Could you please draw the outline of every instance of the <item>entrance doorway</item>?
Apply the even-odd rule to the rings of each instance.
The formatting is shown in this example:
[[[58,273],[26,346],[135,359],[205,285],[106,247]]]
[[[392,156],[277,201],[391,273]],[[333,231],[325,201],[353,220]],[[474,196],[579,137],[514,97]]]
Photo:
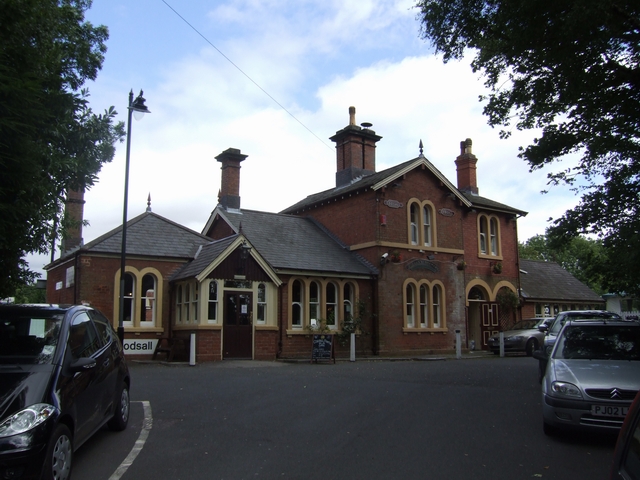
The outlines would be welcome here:
[[[224,297],[224,316],[223,339],[223,358],[252,359],[252,340],[253,326],[251,306],[252,306],[252,294],[244,292],[225,292]]]

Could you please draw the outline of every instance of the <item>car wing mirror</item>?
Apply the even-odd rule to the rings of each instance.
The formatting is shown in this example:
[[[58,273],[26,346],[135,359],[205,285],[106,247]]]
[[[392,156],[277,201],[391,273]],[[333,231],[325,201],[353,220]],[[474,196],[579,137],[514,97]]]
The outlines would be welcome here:
[[[69,366],[70,372],[78,372],[92,369],[96,367],[96,360],[90,357],[84,357],[73,361]]]
[[[548,360],[548,356],[546,354],[544,350],[535,350],[533,353],[533,358],[544,361]]]
[[[547,332],[549,328],[548,325],[540,325],[537,327],[539,331],[545,333]]]

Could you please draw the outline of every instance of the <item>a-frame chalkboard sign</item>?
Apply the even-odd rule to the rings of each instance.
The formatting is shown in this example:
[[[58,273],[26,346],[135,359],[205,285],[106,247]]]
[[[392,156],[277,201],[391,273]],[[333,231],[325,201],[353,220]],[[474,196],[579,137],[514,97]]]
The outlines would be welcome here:
[[[325,334],[314,334],[312,341],[312,351],[311,362],[316,361],[316,364],[319,360],[326,361],[331,361],[332,359],[335,365],[335,359],[333,339],[333,335]]]

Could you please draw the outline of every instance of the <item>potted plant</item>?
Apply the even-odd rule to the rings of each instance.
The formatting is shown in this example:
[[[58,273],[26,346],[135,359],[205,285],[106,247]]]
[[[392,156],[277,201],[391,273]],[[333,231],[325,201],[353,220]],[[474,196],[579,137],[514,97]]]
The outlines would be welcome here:
[[[467,264],[464,260],[457,262],[456,266],[458,270],[464,270],[466,268]]]
[[[502,273],[502,266],[501,262],[498,262],[494,264],[493,263],[492,270],[494,274],[498,274]]]
[[[397,263],[401,261],[402,259],[400,252],[397,250],[395,250],[390,253],[391,261]]]

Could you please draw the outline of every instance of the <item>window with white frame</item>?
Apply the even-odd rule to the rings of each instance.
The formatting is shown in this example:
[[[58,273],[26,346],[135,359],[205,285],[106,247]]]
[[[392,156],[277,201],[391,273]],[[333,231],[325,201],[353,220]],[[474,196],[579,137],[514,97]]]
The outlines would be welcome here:
[[[130,327],[134,326],[135,314],[135,299],[136,283],[134,275],[130,272],[125,273],[124,289],[124,320],[123,325]]]
[[[441,289],[440,285],[434,285],[432,290],[433,306],[433,328],[441,328],[441,316],[442,318],[441,311]]]
[[[420,201],[416,199],[408,201],[408,228],[409,244],[430,247],[435,246],[435,219],[433,213],[433,204],[428,201]]]
[[[480,255],[496,257],[501,255],[500,236],[500,229],[498,217],[491,215],[482,214],[478,216],[478,249]]]
[[[199,293],[198,286],[195,282],[193,285],[192,283],[192,297],[191,295],[192,301],[191,306],[192,314],[192,318],[194,323],[198,323],[198,301]]]
[[[404,314],[404,320],[405,328],[415,331],[419,331],[422,329],[437,329],[441,330],[445,328],[444,313],[442,306],[443,292],[443,287],[440,281],[429,282],[425,280],[420,281],[409,279],[405,282],[403,298],[405,307]]]
[[[405,301],[406,311],[406,324],[408,328],[413,328],[415,325],[415,286],[412,284],[408,284],[406,287],[406,297]]]
[[[355,313],[353,309],[357,296],[357,284],[353,282],[335,279],[299,278],[293,278],[289,285],[289,315],[290,319],[289,328],[295,330],[319,326],[320,321],[325,322],[325,326],[332,330],[340,329],[342,321],[346,321]]]
[[[423,233],[422,244],[425,246],[431,246],[432,242],[431,237],[432,233],[431,232],[431,208],[425,204],[422,208],[422,221]]]
[[[265,324],[267,320],[267,309],[266,286],[264,283],[259,283],[257,290],[257,314],[256,319],[258,324]]]
[[[344,321],[352,321],[353,317],[355,313],[353,309],[353,294],[354,290],[351,283],[348,282],[343,285],[343,315]]]
[[[334,282],[329,282],[326,286],[326,296],[325,294],[326,302],[325,308],[326,310],[326,322],[327,326],[331,329],[337,329],[339,322],[339,313],[337,308],[338,298],[338,289]]]
[[[141,312],[140,325],[148,327],[149,326],[155,325],[156,319],[156,295],[155,295],[157,284],[155,276],[151,274],[145,274],[142,279],[141,290],[141,296],[140,310]]]
[[[210,323],[217,323],[218,313],[218,282],[215,280],[210,280],[209,284],[208,293],[207,316],[207,321]]]
[[[191,318],[190,314],[191,296],[191,284],[185,284],[184,288],[183,305],[183,318],[185,323],[190,323]]]
[[[490,254],[494,256],[499,255],[498,250],[498,223],[497,218],[493,217],[489,220],[490,248]]]
[[[418,206],[415,202],[410,205],[410,243],[413,245],[418,245],[419,240],[418,237],[419,232],[418,227]]]
[[[123,325],[129,329],[144,329],[160,327],[162,315],[162,277],[160,272],[153,268],[145,268],[140,271],[129,266],[124,275],[124,314]],[[120,273],[119,270],[114,279],[117,291],[120,289]],[[115,312],[120,310],[120,298],[118,294],[115,306]]]
[[[320,287],[317,281],[312,281],[309,286],[309,317],[311,326],[317,326],[320,318]]]
[[[420,314],[421,312],[420,321],[420,325],[422,328],[426,328],[428,324],[429,312],[429,304],[428,300],[429,298],[428,289],[428,285],[422,284],[424,285],[420,285]]]
[[[295,280],[292,285],[292,326],[295,328],[302,328],[303,324],[304,314],[304,286],[300,280]]]
[[[178,324],[182,323],[182,311],[183,291],[183,287],[182,285],[178,285],[176,291],[176,323]]]

